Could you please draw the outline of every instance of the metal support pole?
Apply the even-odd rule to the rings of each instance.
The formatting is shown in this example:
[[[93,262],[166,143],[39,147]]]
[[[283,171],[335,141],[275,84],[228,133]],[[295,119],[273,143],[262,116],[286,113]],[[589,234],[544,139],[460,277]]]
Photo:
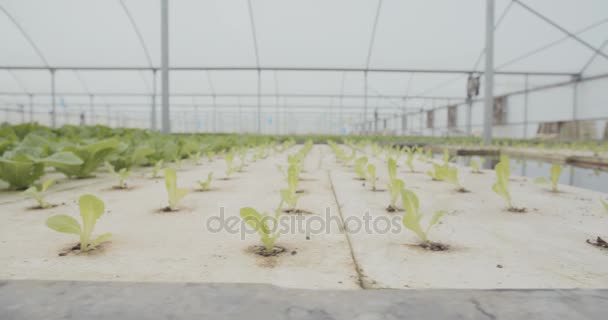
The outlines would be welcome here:
[[[55,129],[57,124],[56,119],[56,99],[55,94],[56,90],[55,85],[55,69],[50,69],[51,77],[51,97],[52,101],[51,120],[51,127]]]
[[[578,97],[579,79],[577,78],[573,85],[573,91],[572,112],[572,119],[574,123],[575,134],[575,139],[579,140],[579,125],[577,120],[578,116]]]
[[[215,93],[212,97],[213,113],[212,111],[213,117],[213,133],[217,133],[218,131],[218,127],[217,106]]]
[[[33,95],[31,94],[29,94],[29,120],[30,122],[34,122],[33,102]]]
[[[161,0],[161,73],[162,85],[161,89],[162,109],[162,133],[166,134],[171,133],[169,103],[169,28],[168,0]]]
[[[262,70],[258,69],[257,76],[257,133],[260,134],[262,133],[261,122],[261,71]]]
[[[362,133],[367,134],[368,132],[367,125],[367,117],[368,97],[368,82],[367,71],[364,71],[364,114],[363,116],[364,132]]]
[[[473,136],[472,135],[472,110],[473,102],[472,98],[467,98],[466,109],[466,135],[469,137]]]
[[[523,119],[524,127],[523,131],[524,133],[524,137],[522,138],[527,139],[528,137],[528,100],[529,92],[528,94],[529,84],[529,78],[527,74],[525,77],[524,84],[525,88],[524,89],[524,121]]]
[[[494,22],[495,0],[486,0],[486,33],[485,60],[486,64],[485,69],[484,118],[483,142],[486,144],[490,144],[492,140],[493,109],[494,105],[493,91],[494,81]]]
[[[94,102],[94,97],[91,93],[91,95],[89,95],[89,119],[90,117],[89,122],[90,125],[94,125],[94,107],[93,100]]]
[[[157,70],[155,69],[153,70],[152,83],[152,91],[153,89],[152,97],[151,114],[150,123],[150,127],[152,131],[157,131],[157,109],[156,105],[157,87],[157,80],[156,76]]]

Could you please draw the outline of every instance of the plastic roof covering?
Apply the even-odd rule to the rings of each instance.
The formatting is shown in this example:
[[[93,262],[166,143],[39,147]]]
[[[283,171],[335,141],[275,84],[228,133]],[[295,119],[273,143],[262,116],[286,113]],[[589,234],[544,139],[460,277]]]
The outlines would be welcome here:
[[[368,56],[378,1],[366,0],[310,0],[304,1],[272,0],[252,0],[252,8],[256,32],[260,67],[293,67],[473,70],[484,46],[485,0],[383,0],[380,9],[375,36],[369,61]],[[4,12],[0,12],[0,66],[103,67],[160,67],[160,1],[140,0],[95,1],[91,0],[0,0]],[[247,0],[198,1],[194,0],[170,0],[170,65],[174,67],[256,67],[256,55]],[[496,21],[504,14],[495,34],[495,60],[498,71],[541,71],[578,73],[594,53],[510,0],[496,0]],[[344,105],[346,110],[360,112],[363,105],[364,75],[360,72],[265,71],[261,76],[262,94],[323,94],[337,97],[264,97],[261,104],[267,108],[286,104],[295,109],[320,111],[322,107]],[[89,96],[71,96],[66,93],[117,93],[113,96],[97,97],[96,101],[137,109],[150,104],[149,96],[125,97],[118,93],[150,94],[152,90],[152,71],[57,71],[56,76],[57,94],[62,104],[83,104],[89,102]],[[250,94],[250,97],[217,97],[217,104],[234,109],[239,105],[252,107],[257,103],[257,71],[171,71],[171,103],[176,106],[197,104],[211,106],[211,97],[178,96],[189,93],[212,94]],[[598,49],[608,40],[608,0],[521,0],[526,4],[545,15]],[[368,95],[425,95],[465,98],[465,75],[450,74],[368,73]],[[48,71],[0,70],[0,92],[50,93],[50,76]],[[496,94],[520,90],[524,84],[523,76],[503,76],[496,76]],[[369,97],[368,106],[392,112],[405,105],[400,99]],[[607,60],[597,57],[586,71],[586,75],[608,73]],[[570,77],[534,76],[529,78],[531,86],[566,81]],[[415,100],[406,102],[409,108],[429,107],[446,101]],[[45,60],[40,57],[5,12],[21,26],[39,49]],[[552,43],[556,44],[538,53],[512,63],[513,59]],[[27,102],[27,96],[0,96],[3,102]],[[36,103],[42,106],[49,101],[37,96]],[[483,70],[483,56],[477,65],[477,70]],[[141,42],[133,26],[141,33]],[[340,101],[340,94],[348,96]]]

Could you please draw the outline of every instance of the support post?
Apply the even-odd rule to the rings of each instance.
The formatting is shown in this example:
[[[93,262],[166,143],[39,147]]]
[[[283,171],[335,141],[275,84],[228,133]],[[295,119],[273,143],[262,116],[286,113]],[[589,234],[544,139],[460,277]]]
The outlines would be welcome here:
[[[262,133],[261,122],[261,71],[262,70],[258,69],[257,74],[257,133],[260,134]]]
[[[579,83],[579,79],[577,76],[573,85],[573,91],[572,112],[572,119],[574,123],[575,134],[574,135],[576,140],[580,139],[579,134],[579,125],[577,120],[578,116],[578,95]]]
[[[472,111],[473,101],[472,97],[468,97],[467,99],[466,106],[466,133],[467,137],[471,137],[472,135]]]
[[[157,109],[156,105],[157,87],[156,75],[157,71],[158,70],[154,69],[152,75],[153,73],[152,80],[152,98],[150,125],[150,129],[153,131],[157,131]]]
[[[91,93],[89,96],[89,123],[90,125],[94,125],[94,107],[93,100],[94,102],[94,97]]]
[[[528,75],[525,75],[524,84],[525,88],[524,89],[524,121],[523,119],[524,126],[523,131],[524,135],[523,138],[526,139],[528,138],[528,100],[529,92],[528,94],[529,86],[529,79]]]
[[[213,113],[212,111],[213,117],[213,133],[218,133],[218,121],[217,112],[216,95],[214,94],[213,93],[212,97]]]
[[[55,69],[50,69],[51,79],[51,97],[52,101],[51,120],[51,126],[52,128],[56,128],[57,124],[56,119],[56,100],[55,93],[56,95],[55,75]]]
[[[171,132],[170,122],[169,99],[169,34],[168,25],[169,13],[168,0],[161,0],[161,71],[162,85],[161,89],[162,103],[162,133],[167,134]]]
[[[363,118],[364,130],[363,134],[368,134],[367,119],[368,98],[368,76],[367,78],[368,72],[366,71],[368,70],[364,71],[364,113]]]
[[[486,144],[490,144],[492,140],[493,109],[494,105],[493,91],[494,81],[494,22],[495,0],[486,0],[486,34],[485,57],[486,67],[485,65],[484,115],[484,119],[483,142]]]
[[[33,94],[29,94],[29,120],[30,122],[34,122],[33,102]]]

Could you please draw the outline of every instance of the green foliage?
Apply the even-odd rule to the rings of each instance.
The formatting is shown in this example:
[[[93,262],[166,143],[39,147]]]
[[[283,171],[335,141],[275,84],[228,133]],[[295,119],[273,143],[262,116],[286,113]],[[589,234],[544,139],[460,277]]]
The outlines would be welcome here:
[[[440,218],[447,212],[443,211],[438,211],[431,219],[425,231],[423,229],[420,223],[423,214],[419,212],[419,200],[415,193],[406,189],[402,189],[401,192],[402,200],[405,211],[402,221],[403,225],[408,229],[414,232],[423,242],[428,243],[428,234],[431,228],[432,227],[439,222]]]
[[[118,185],[115,187],[122,188],[127,188],[126,179],[131,175],[131,171],[127,168],[122,168],[117,171],[115,169],[109,162],[106,162],[106,166],[108,170],[109,173],[116,177],[119,181]]]
[[[608,213],[608,202],[602,198],[600,198],[600,201],[604,208],[606,213]]]
[[[413,148],[407,148],[407,157],[406,164],[412,173],[413,171],[414,173],[414,166],[413,162],[415,155],[415,150],[414,152]]]
[[[477,174],[482,173],[480,169],[486,161],[485,158],[480,158],[479,160],[479,164],[477,161],[473,160],[470,161],[470,164],[472,168],[472,172]]]
[[[226,177],[228,177],[237,170],[233,165],[235,153],[234,151],[230,151],[225,155],[226,169],[225,174],[226,172]]]
[[[216,153],[213,151],[208,151],[207,153],[207,157],[210,162],[214,160]]]
[[[39,186],[33,186],[24,191],[24,195],[37,201],[39,208],[45,209],[53,206],[45,201],[43,194],[47,191],[49,187],[55,184],[56,180],[52,179],[48,179],[40,184]]]
[[[392,208],[396,208],[396,203],[399,198],[401,191],[405,186],[405,183],[401,180],[396,178],[391,180],[391,181],[388,185],[388,190],[390,197],[390,205]]]
[[[373,164],[368,164],[367,169],[369,180],[371,180],[372,188],[372,190],[376,191],[376,166]]]
[[[509,187],[510,170],[509,157],[503,156],[498,164],[494,167],[497,177],[497,182],[492,186],[492,190],[496,193],[502,197],[507,201],[509,210],[513,208]]]
[[[82,178],[91,177],[94,171],[100,167],[106,160],[118,147],[118,141],[114,139],[109,139],[81,146],[68,146],[63,148],[63,151],[72,152],[79,158],[82,160],[81,164],[71,165],[73,164],[61,164],[54,166],[57,170],[65,174],[69,177],[75,177]]]
[[[164,164],[164,160],[163,159],[159,159],[154,165],[152,169],[152,176],[153,178],[157,178],[158,177],[158,173],[162,168]]]
[[[84,195],[79,198],[80,213],[82,218],[82,227],[74,217],[66,215],[56,215],[47,219],[46,224],[49,228],[59,232],[80,235],[80,251],[85,252],[96,248],[98,245],[107,240],[112,236],[110,233],[103,234],[91,241],[91,237],[97,220],[101,217],[105,210],[104,202],[92,195]]]
[[[178,202],[188,194],[189,190],[184,188],[177,188],[177,179],[175,170],[171,168],[166,168],[164,176],[165,180],[166,187],[168,194],[169,206],[168,208],[173,211],[178,210]]]
[[[0,180],[3,180],[9,184],[9,188],[16,190],[23,190],[34,184],[44,173],[45,164],[57,168],[61,166],[82,164],[82,161],[71,152],[59,152],[44,158],[39,157],[38,153],[31,152],[31,150],[18,149],[7,151],[0,159]]]
[[[396,162],[393,158],[389,158],[388,161],[388,169],[389,181],[396,179],[397,171],[397,166]]]
[[[358,177],[362,180],[366,180],[367,179],[366,170],[366,166],[368,161],[368,157],[363,156],[355,161],[354,165],[354,169]]]
[[[194,165],[198,165],[200,164],[201,152],[202,151],[198,151],[194,153],[191,153],[189,156],[189,157],[193,162]]]
[[[240,208],[240,214],[241,218],[259,234],[262,243],[267,253],[270,253],[274,249],[274,245],[280,234],[277,226],[282,202],[275,211],[275,215],[271,216],[267,214],[261,214],[251,207]]]
[[[200,180],[198,182],[202,191],[205,191],[209,189],[213,178],[213,172],[209,172],[207,178],[204,182]]]
[[[554,163],[550,169],[550,182],[548,179],[541,177],[534,180],[535,183],[544,184],[551,183],[553,192],[558,192],[558,187],[559,177],[560,177],[563,170],[561,166],[559,164],[555,163]]]
[[[291,210],[295,210],[298,201],[301,195],[297,194],[297,190],[299,181],[299,170],[295,164],[291,164],[288,168],[287,173],[287,180],[288,184],[287,188],[280,190],[282,200],[289,206]]]

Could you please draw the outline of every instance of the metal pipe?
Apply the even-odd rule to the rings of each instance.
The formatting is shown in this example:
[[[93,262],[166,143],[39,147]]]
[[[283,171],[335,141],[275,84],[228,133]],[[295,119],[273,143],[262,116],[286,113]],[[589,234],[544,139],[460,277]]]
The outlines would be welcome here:
[[[493,90],[494,82],[494,22],[495,0],[486,0],[486,30],[485,61],[486,63],[484,81],[485,79],[484,108],[484,119],[483,142],[489,145],[492,141],[493,108],[494,104]]]
[[[152,99],[151,112],[150,127],[152,131],[157,131],[157,109],[156,105],[157,85],[156,70],[154,70],[153,73],[153,81],[152,85],[153,91]]]
[[[528,94],[529,80],[527,75],[526,74],[524,82],[525,88],[524,86],[525,91],[524,96],[524,128],[523,133],[524,131],[524,137],[522,138],[526,139],[528,136]]]
[[[162,84],[161,88],[162,104],[162,133],[167,134],[171,132],[169,102],[169,27],[168,0],[161,0],[161,76]]]
[[[261,76],[261,72],[258,68],[257,79],[257,133],[260,134],[262,133],[261,124]]]
[[[56,103],[55,90],[56,92],[55,83],[55,69],[50,69],[51,77],[51,97],[52,101],[51,120],[51,126],[52,128],[56,128],[57,123],[56,122]]]

